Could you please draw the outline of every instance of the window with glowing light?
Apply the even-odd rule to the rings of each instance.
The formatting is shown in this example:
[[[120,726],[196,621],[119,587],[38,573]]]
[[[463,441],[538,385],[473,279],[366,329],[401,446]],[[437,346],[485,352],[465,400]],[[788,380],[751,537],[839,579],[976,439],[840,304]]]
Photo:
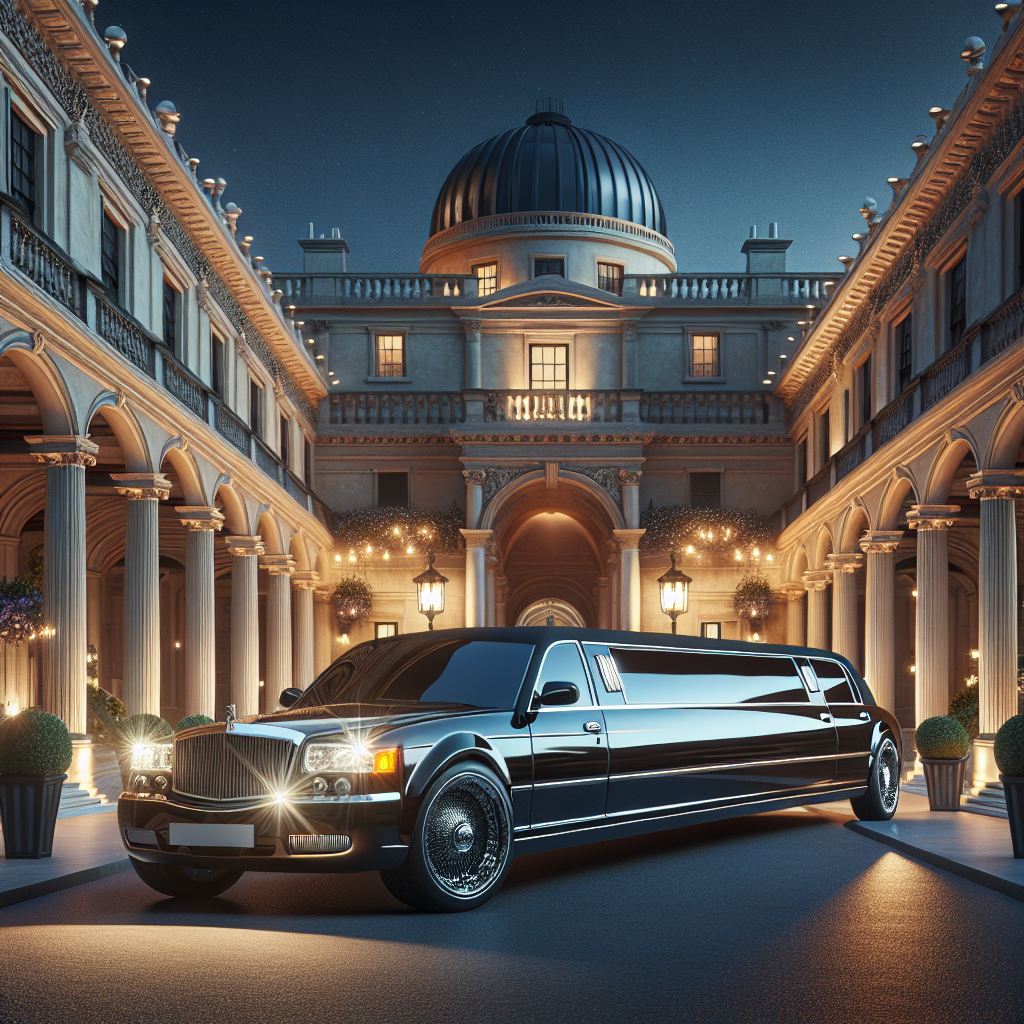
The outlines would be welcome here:
[[[701,622],[701,636],[705,638],[714,639],[722,639],[722,622]]]
[[[375,339],[375,375],[379,377],[406,377],[405,342],[405,336],[401,334],[376,334]]]
[[[618,295],[622,294],[624,268],[620,264],[598,263],[598,288]]]
[[[478,297],[486,297],[496,292],[498,288],[497,276],[498,272],[498,267],[497,263],[490,263],[476,266],[473,269],[476,275],[478,283]]]
[[[536,390],[556,390],[567,389],[568,345],[538,345],[530,345],[530,388]]]
[[[398,622],[375,622],[375,639],[381,639],[396,636],[398,633]]]
[[[690,375],[694,377],[721,377],[720,352],[720,336],[716,334],[696,334],[691,336],[691,362]]]

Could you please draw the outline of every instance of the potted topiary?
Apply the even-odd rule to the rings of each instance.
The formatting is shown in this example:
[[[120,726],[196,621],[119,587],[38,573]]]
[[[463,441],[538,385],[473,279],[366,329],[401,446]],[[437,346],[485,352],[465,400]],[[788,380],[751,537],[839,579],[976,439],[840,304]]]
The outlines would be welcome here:
[[[4,719],[0,724],[0,825],[3,829],[6,858],[42,858],[51,856],[55,827],[63,783],[73,755],[71,738],[65,723],[54,715],[37,709],[30,709]]]
[[[180,732],[186,729],[202,725],[213,724],[213,719],[201,714],[193,714],[184,717],[180,720],[175,728],[175,733]]]
[[[997,733],[994,743],[994,755],[1000,774],[1010,827],[1014,858],[1024,858],[1024,714],[1017,714],[1006,721]]]
[[[918,726],[915,732],[915,746],[920,757],[926,782],[931,811],[959,810],[967,757],[970,749],[970,739],[966,728],[957,718],[950,716],[936,716],[927,719]]]

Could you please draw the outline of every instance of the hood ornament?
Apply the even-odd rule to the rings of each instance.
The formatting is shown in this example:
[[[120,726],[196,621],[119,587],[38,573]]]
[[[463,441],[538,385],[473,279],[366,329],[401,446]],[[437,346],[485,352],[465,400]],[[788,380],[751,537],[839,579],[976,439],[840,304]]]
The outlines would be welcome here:
[[[237,720],[236,705],[233,703],[226,706],[225,711],[226,731],[232,731]]]

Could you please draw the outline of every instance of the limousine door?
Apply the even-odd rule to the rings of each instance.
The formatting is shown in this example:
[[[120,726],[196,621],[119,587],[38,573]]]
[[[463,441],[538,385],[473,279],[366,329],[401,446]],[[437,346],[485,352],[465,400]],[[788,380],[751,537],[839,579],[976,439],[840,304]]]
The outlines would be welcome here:
[[[599,817],[605,814],[608,773],[608,751],[603,713],[595,704],[578,646],[573,640],[555,644],[547,651],[535,685],[535,694],[540,694],[546,682],[571,682],[579,689],[579,699],[574,705],[555,707],[540,707],[530,725],[534,765],[534,777],[531,819],[532,826]]]
[[[857,699],[842,665],[829,659],[811,658],[810,662],[827,705],[833,716],[838,739],[837,762],[837,782],[862,782],[867,778],[871,754],[871,738],[875,723],[866,707]]]
[[[608,815],[652,809],[723,802],[776,795],[829,784],[834,780],[836,739],[827,708],[811,702],[791,657],[625,647],[604,648],[587,644],[607,722],[610,757]],[[612,662],[601,666],[602,654]]]

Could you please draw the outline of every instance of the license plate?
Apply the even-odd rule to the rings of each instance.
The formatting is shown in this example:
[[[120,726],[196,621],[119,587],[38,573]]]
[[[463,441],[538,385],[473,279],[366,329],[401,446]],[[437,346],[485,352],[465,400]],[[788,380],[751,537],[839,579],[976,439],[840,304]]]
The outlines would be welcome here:
[[[254,824],[187,823],[169,823],[169,839],[170,845],[194,847],[254,848]]]

